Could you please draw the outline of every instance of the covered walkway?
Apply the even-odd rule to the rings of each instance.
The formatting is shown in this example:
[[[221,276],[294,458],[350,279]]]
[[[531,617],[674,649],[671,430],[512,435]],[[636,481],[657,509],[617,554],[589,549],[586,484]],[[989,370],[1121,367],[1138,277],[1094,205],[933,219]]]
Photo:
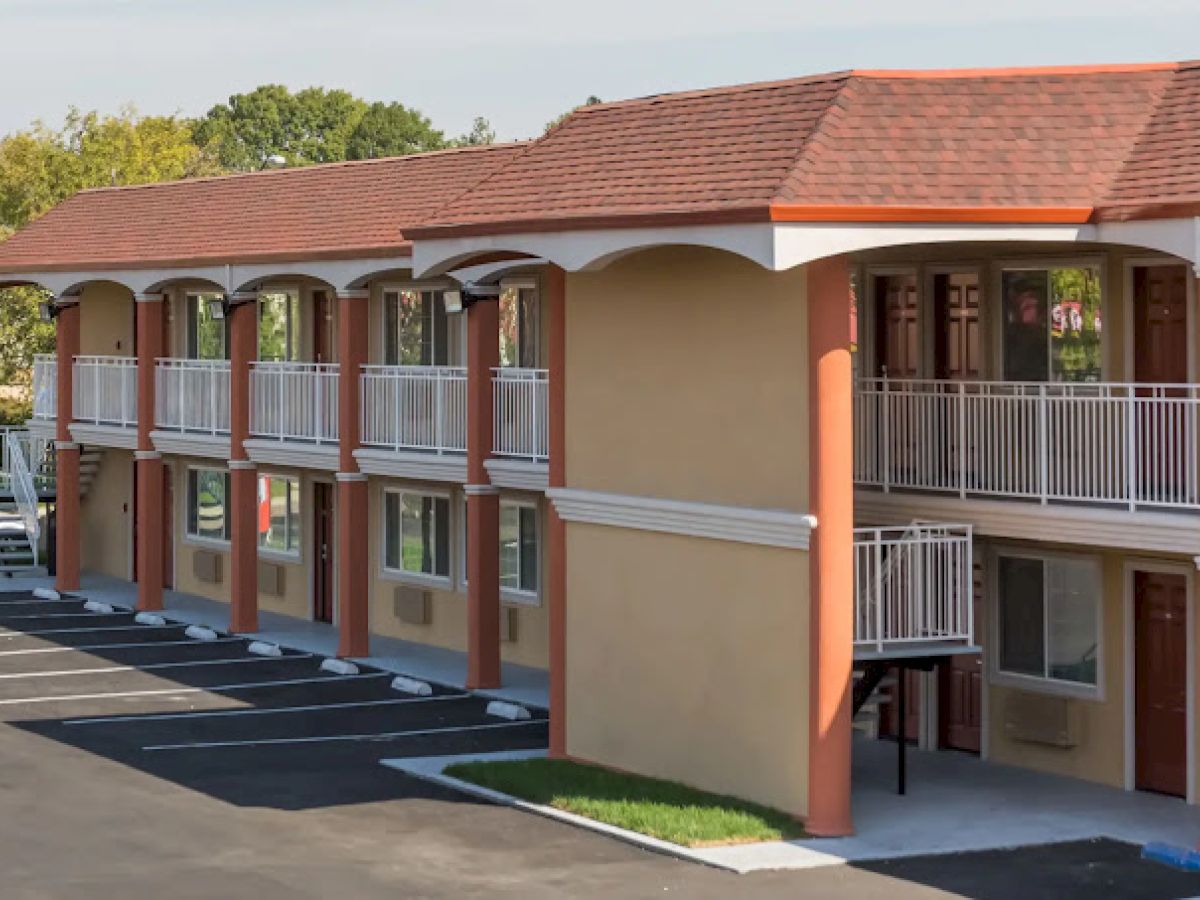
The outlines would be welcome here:
[[[465,652],[376,635],[371,635],[371,656],[354,660],[385,670],[450,687],[465,688],[468,658]],[[286,647],[332,657],[337,655],[338,635],[336,626],[261,610],[259,617],[260,631],[246,636]],[[549,677],[545,670],[506,663],[502,667],[502,687],[475,693],[548,709]],[[229,629],[229,604],[182,592],[167,589],[164,593],[165,617],[174,621],[205,626],[221,631]],[[134,609],[137,599],[137,584],[102,575],[83,573],[79,594],[89,599]],[[14,577],[0,584],[0,591],[27,591],[39,587],[54,587],[54,578],[41,576]]]

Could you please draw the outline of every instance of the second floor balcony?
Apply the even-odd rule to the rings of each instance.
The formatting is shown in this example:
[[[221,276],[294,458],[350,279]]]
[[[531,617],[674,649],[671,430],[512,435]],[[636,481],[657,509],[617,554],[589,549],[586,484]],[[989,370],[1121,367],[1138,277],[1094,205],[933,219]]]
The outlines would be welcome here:
[[[74,363],[73,392],[73,419],[77,422],[112,428],[135,428],[137,423],[137,371],[135,358],[114,356],[76,356]]]
[[[156,420],[157,430],[209,436],[228,436],[230,432],[230,365],[226,360],[157,359],[155,392]]]
[[[970,498],[988,498],[1174,512],[1200,510],[1200,386],[1126,383],[1054,383],[869,379],[859,381],[855,396],[855,483],[887,491],[920,492]]]

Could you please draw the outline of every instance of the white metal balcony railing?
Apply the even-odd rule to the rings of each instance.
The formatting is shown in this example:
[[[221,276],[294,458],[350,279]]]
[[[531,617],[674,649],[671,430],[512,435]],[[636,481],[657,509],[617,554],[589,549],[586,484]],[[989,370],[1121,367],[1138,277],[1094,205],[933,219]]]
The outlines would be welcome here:
[[[55,420],[57,416],[57,360],[54,355],[40,354],[34,357],[32,377],[33,418],[40,420]]]
[[[495,455],[543,462],[549,459],[548,400],[548,371],[543,369],[497,368],[493,374],[493,409],[494,417],[493,450]]]
[[[155,401],[156,411],[156,427],[163,430],[212,435],[228,435],[230,431],[230,367],[228,361],[220,360],[164,359],[157,360]]]
[[[972,571],[972,528],[966,525],[914,523],[908,526],[856,529],[854,536],[854,569],[855,584],[854,645],[881,651],[887,646],[929,642],[970,644],[973,636]]]
[[[467,376],[465,368],[432,366],[363,366],[361,378],[361,441],[366,446],[399,450],[421,450],[441,453],[466,451]]]
[[[1027,499],[1039,502],[1084,502],[1139,507],[1200,509],[1200,387],[1192,385],[916,381],[879,378],[860,380],[855,396],[855,482],[890,489]]]
[[[256,362],[252,364],[250,379],[251,393],[251,434],[257,438],[325,444],[336,444],[339,436],[338,417],[338,366],[334,364],[283,362]]]
[[[73,392],[73,420],[100,425],[123,427],[135,427],[137,423],[137,382],[136,359],[132,357],[104,356],[76,356],[74,363]]]

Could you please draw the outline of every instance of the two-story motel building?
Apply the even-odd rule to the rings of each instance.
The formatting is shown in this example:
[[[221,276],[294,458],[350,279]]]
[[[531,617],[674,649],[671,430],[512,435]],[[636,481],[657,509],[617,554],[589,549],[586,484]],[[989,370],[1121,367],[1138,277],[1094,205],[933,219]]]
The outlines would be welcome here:
[[[232,630],[255,631],[259,609],[332,624],[346,657],[367,656],[372,634],[462,650],[472,687],[496,686],[504,660],[548,671],[552,752],[754,799],[796,813],[816,835],[849,832],[851,717],[890,664],[912,662],[919,701],[908,731],[928,745],[1133,789],[1197,798],[1195,569],[1200,553],[1200,422],[1196,282],[1200,253],[1200,67],[1167,64],[1073,69],[844,73],[588,106],[535,142],[79,194],[0,246],[0,284],[39,284],[56,296],[58,354],[37,362],[34,427],[55,436],[59,477],[57,586],[73,591],[85,570],[134,581],[141,609],[161,607],[164,587],[228,602]],[[500,297],[448,313],[445,294],[467,280],[500,285]]]

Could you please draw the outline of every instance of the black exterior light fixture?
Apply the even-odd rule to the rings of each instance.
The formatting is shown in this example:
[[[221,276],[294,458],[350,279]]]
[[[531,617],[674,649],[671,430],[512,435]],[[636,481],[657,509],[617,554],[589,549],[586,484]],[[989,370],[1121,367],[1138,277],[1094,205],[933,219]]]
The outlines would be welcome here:
[[[477,302],[484,300],[497,300],[502,292],[499,284],[487,284],[472,282],[466,282],[459,288],[443,291],[443,300],[446,312],[450,314],[456,314],[464,312]]]
[[[52,323],[64,310],[78,305],[78,301],[68,302],[43,301],[38,304],[40,320],[45,323]]]
[[[213,320],[224,320],[233,309],[246,304],[255,302],[256,298],[255,294],[244,295],[234,294],[232,298],[226,295],[212,297],[207,302],[209,313]]]

